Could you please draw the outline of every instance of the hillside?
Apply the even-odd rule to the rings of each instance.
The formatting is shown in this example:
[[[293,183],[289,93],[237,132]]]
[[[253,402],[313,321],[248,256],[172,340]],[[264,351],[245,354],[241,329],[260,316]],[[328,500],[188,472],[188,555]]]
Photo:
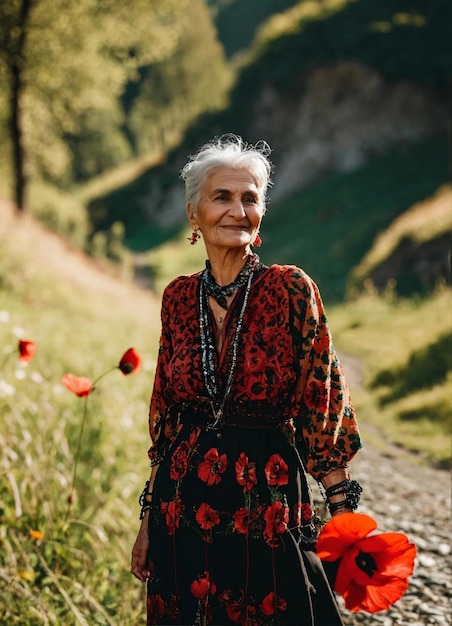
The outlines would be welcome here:
[[[271,207],[285,216],[285,225],[268,215],[272,233],[262,254],[268,259],[287,260],[310,265],[322,284],[328,266],[337,268],[332,298],[342,297],[351,267],[358,264],[379,232],[416,202],[422,202],[447,181],[447,98],[452,48],[444,25],[452,5],[441,0],[427,3],[420,0],[410,0],[387,5],[372,0],[328,0],[321,3],[301,2],[264,22],[246,53],[242,56],[228,106],[216,114],[203,116],[191,126],[181,143],[171,151],[161,163],[142,172],[125,185],[94,197],[87,207],[95,229],[107,229],[117,220],[125,223],[126,245],[139,252],[154,249],[166,241],[177,241],[185,222],[183,190],[178,175],[187,157],[206,139],[224,132],[240,132],[248,141],[267,140],[273,149],[275,168]],[[312,229],[315,211],[327,216],[324,226],[330,237],[340,236],[341,242],[323,249],[323,269],[313,260],[302,237],[288,238],[286,231],[303,233],[306,228]],[[305,224],[293,224],[296,203],[303,207],[306,200],[309,208]],[[351,183],[354,174],[356,182],[362,174],[367,184]],[[362,194],[361,213],[357,213],[358,194]],[[316,226],[309,240],[316,240]],[[351,259],[337,261],[337,255]],[[336,192],[341,196],[336,207]],[[317,207],[309,202],[317,198]],[[351,203],[355,208],[343,209]]]

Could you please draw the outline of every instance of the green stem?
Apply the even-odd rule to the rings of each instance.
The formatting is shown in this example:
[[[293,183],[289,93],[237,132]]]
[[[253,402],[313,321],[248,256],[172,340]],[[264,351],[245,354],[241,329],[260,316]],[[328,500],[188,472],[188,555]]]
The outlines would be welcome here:
[[[66,513],[65,522],[67,522],[69,515],[71,506],[73,502],[74,496],[78,465],[80,456],[83,436],[88,410],[88,398],[94,390],[97,383],[108,374],[118,368],[118,365],[108,370],[96,379],[92,384],[91,389],[89,394],[85,396],[84,408],[81,425],[77,448],[74,460],[74,466],[71,489],[68,499],[68,505]]]

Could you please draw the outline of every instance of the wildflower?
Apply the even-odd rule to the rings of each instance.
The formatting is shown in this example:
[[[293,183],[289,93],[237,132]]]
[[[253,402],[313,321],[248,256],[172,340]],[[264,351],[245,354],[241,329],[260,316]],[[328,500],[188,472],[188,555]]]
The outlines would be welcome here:
[[[80,397],[85,397],[92,393],[94,390],[93,382],[89,378],[83,377],[79,377],[69,373],[63,375],[61,382],[69,391],[71,391]]]
[[[34,582],[36,575],[34,571],[26,570],[18,572],[18,576],[24,580],[31,582]]]
[[[340,560],[334,590],[344,597],[346,608],[354,612],[362,610],[371,613],[386,610],[403,596],[408,586],[408,578],[413,572],[416,549],[403,533],[389,533],[371,534],[377,527],[377,523],[369,516],[357,513],[344,513],[331,519],[323,528],[317,543],[317,554],[322,560],[329,561]]]
[[[79,397],[85,397],[83,414],[75,459],[72,484],[71,491],[67,500],[68,505],[66,519],[67,519],[69,512],[71,506],[75,500],[75,486],[78,463],[81,450],[81,446],[88,408],[88,397],[95,389],[95,385],[103,378],[112,371],[118,369],[125,375],[137,372],[141,365],[141,358],[134,348],[130,348],[122,356],[118,365],[111,368],[93,381],[89,378],[76,376],[69,373],[63,375],[61,382],[67,389]]]
[[[141,366],[142,360],[141,358],[134,348],[129,348],[124,354],[121,359],[118,366],[122,373],[125,375],[133,374],[138,372]]]
[[[30,530],[30,539],[34,540],[36,541],[41,540],[44,538],[44,534],[41,531],[37,530]]]
[[[36,350],[36,342],[30,341],[20,339],[18,343],[19,360],[25,362],[29,362],[32,360]]]

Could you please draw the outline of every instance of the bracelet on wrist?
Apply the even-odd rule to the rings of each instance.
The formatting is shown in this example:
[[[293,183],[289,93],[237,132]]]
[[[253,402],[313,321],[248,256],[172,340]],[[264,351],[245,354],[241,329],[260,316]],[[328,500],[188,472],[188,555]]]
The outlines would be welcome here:
[[[346,507],[353,511],[357,508],[363,490],[359,483],[355,480],[347,479],[337,484],[329,487],[325,490],[325,495],[326,501],[330,514],[332,514],[342,507]],[[334,503],[330,501],[330,498],[342,494],[346,495],[344,499]]]
[[[141,508],[140,515],[140,519],[143,519],[144,513],[152,507],[152,491],[148,491],[149,487],[150,481],[146,481],[145,486],[139,497],[138,501]]]

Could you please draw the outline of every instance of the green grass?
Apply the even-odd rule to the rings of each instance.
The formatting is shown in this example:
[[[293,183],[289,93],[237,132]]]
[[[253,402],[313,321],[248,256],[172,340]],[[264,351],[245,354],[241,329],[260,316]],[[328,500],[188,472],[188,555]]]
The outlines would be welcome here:
[[[0,237],[2,264],[0,268],[0,443],[0,623],[24,626],[40,624],[71,624],[134,626],[144,619],[143,588],[129,573],[130,552],[139,523],[137,498],[149,471],[146,453],[149,443],[147,431],[147,412],[159,332],[159,304],[153,298],[119,283],[116,295],[105,291],[102,280],[85,289],[48,270],[9,237]],[[87,419],[82,444],[76,484],[76,500],[66,522],[67,501],[70,491],[84,402],[60,385],[61,376],[67,372],[94,378],[117,364],[124,351],[133,345],[145,360],[142,371],[128,378],[116,370],[103,379],[89,398]],[[16,353],[18,335],[37,342],[36,356],[26,368],[19,365]],[[43,532],[43,539],[32,539],[31,531]]]
[[[340,351],[352,354],[361,359],[363,372],[363,384],[352,390],[359,414],[364,425],[378,431],[386,442],[394,443],[419,454],[424,461],[447,467],[451,466],[452,365],[450,341],[452,326],[452,291],[443,285],[431,297],[408,300],[399,298],[389,294],[382,298],[375,293],[367,293],[356,300],[330,308],[329,317],[334,333],[335,343]]]

